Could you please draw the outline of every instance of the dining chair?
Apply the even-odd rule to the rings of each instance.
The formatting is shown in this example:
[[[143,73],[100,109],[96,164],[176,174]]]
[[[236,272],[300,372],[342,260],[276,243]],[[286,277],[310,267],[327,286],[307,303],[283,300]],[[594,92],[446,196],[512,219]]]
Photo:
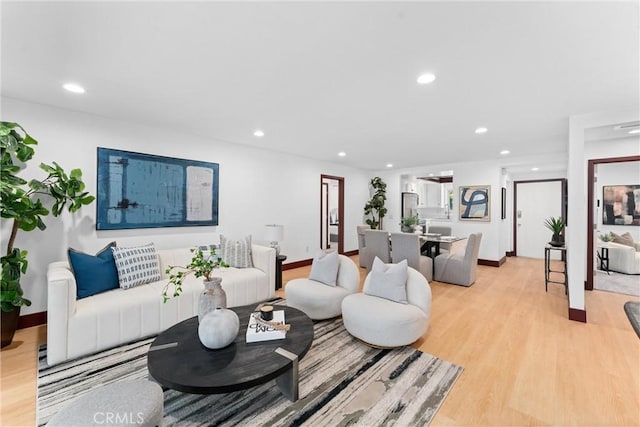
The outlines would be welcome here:
[[[465,286],[470,286],[475,282],[477,275],[477,264],[480,244],[483,233],[476,233],[470,235],[467,240],[467,244],[464,253],[457,253],[457,252],[442,254],[436,257],[434,261],[434,278],[436,281],[455,284]]]
[[[359,266],[366,268],[367,265],[371,265],[374,259],[369,259],[369,255],[366,251],[365,236],[365,231],[372,228],[368,225],[358,225],[357,228],[358,250],[359,252]]]
[[[374,230],[370,229],[364,231],[365,249],[365,254],[366,262],[365,267],[368,273],[370,271],[373,263],[373,261],[376,256],[385,263],[391,263],[390,247],[389,232],[382,230]]]
[[[433,276],[433,260],[426,256],[420,254],[420,246],[419,236],[415,234],[403,233],[391,233],[390,237],[392,250],[391,255],[393,263],[398,263],[403,260],[406,259],[409,266],[420,272],[430,282]]]

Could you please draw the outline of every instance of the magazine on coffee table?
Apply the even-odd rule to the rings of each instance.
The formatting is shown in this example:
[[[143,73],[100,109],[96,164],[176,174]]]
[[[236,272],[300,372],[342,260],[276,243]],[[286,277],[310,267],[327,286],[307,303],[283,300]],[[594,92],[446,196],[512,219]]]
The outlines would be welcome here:
[[[286,337],[286,331],[277,330],[267,325],[261,323],[255,318],[261,314],[257,313],[252,313],[250,316],[246,336],[246,343],[274,340],[285,339]],[[275,310],[273,313],[273,317],[272,322],[277,322],[283,324],[285,324],[284,310]]]

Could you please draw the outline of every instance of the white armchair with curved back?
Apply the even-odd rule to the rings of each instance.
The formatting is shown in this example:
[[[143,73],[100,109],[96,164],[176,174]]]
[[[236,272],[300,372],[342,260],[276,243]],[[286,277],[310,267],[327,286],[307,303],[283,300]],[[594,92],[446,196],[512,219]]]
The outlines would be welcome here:
[[[302,311],[313,320],[330,319],[341,315],[341,301],[348,295],[357,292],[360,281],[360,271],[357,265],[348,257],[344,255],[338,255],[338,270],[335,286],[331,286],[308,278],[300,278],[291,280],[285,284],[285,295],[288,306],[296,308]]]

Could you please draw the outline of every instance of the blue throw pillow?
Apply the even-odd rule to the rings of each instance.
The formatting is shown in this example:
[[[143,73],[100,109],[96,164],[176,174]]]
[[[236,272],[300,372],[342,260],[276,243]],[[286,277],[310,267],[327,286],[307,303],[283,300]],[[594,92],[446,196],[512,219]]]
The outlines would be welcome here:
[[[111,242],[94,256],[69,248],[68,253],[69,262],[75,277],[77,288],[77,299],[81,299],[87,297],[110,290],[119,288],[118,275],[111,247],[117,246],[115,242]]]

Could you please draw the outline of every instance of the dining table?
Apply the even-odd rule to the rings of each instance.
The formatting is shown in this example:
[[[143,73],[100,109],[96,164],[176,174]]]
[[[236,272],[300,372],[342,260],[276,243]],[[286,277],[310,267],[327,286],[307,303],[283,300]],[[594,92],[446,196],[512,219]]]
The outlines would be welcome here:
[[[451,243],[466,239],[464,237],[448,236],[444,236],[439,234],[431,233],[424,233],[419,235],[419,238],[421,242],[421,247],[420,252],[426,254],[429,258],[435,259],[440,253],[440,243]]]

